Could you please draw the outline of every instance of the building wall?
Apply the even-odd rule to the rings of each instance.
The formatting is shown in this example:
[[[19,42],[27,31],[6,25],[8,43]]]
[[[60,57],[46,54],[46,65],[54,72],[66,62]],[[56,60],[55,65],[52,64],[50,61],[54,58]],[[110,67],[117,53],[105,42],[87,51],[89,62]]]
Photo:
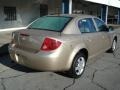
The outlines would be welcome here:
[[[30,0],[1,0],[0,3],[0,18],[1,16],[0,21],[0,29],[8,28],[19,27],[25,26],[29,24],[28,23],[32,21],[34,19],[38,17],[39,17],[39,5],[40,4],[32,3],[34,1]],[[17,20],[13,21],[5,21],[4,6],[11,6],[16,7],[16,8],[17,14],[16,12],[17,16]]]
[[[61,0],[0,0],[0,17],[3,17],[1,18],[0,19],[0,29],[11,28],[22,27],[26,26],[31,22],[37,18],[40,17],[40,4],[47,4],[48,6],[48,14],[62,13],[61,12]],[[16,7],[17,11],[17,20],[13,21],[5,21],[4,6],[11,6]]]

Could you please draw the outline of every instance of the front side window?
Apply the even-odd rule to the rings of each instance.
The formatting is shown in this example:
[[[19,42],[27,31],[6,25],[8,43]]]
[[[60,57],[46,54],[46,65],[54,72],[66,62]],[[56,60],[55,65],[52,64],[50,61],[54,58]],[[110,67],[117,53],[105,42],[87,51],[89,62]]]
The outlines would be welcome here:
[[[96,24],[98,29],[98,31],[107,31],[107,27],[104,22],[96,18],[94,18]]]
[[[68,24],[70,20],[71,22],[72,17],[57,16],[56,16],[46,16],[42,17],[38,19],[34,22],[27,28],[32,29],[37,30],[35,29],[40,30],[45,30],[54,31],[61,32],[67,24],[67,22]]]
[[[87,19],[83,19],[78,22],[78,26],[82,34],[83,33],[87,33],[96,32],[96,30],[92,19],[90,18],[85,18]]]

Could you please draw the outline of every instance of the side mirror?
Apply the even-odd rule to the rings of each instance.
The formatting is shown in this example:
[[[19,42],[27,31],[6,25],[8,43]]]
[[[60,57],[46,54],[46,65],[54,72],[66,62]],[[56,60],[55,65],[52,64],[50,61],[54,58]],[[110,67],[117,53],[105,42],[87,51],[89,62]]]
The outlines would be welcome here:
[[[113,31],[115,29],[111,26],[108,27],[109,31]]]

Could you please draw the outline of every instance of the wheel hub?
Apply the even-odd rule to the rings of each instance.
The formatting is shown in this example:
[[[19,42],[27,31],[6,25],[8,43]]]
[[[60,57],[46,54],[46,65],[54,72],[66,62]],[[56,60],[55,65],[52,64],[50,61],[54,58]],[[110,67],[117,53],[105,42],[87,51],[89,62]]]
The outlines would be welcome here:
[[[78,57],[77,63],[75,69],[75,71],[77,75],[81,75],[84,70],[85,65],[85,61],[84,57],[80,57],[79,59]]]
[[[116,41],[114,39],[113,43],[113,47],[112,45],[113,52],[116,48]]]

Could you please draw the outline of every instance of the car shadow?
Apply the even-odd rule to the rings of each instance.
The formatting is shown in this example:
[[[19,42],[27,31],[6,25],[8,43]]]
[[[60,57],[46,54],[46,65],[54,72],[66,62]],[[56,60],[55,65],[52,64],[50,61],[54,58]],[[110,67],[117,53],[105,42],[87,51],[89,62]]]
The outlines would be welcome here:
[[[0,47],[0,56],[7,54],[8,54],[8,47],[9,43],[5,44]]]
[[[74,78],[72,77],[71,77],[70,73],[67,71],[63,72],[53,72],[64,77],[69,78]]]
[[[19,64],[18,64],[10,59],[10,58],[9,54],[5,54],[1,56],[0,57],[0,64],[1,64],[15,70],[22,72],[30,73],[33,72],[42,72],[40,71],[34,70],[26,67]]]

